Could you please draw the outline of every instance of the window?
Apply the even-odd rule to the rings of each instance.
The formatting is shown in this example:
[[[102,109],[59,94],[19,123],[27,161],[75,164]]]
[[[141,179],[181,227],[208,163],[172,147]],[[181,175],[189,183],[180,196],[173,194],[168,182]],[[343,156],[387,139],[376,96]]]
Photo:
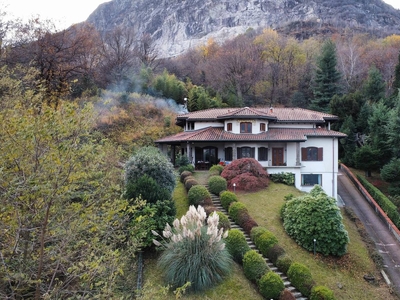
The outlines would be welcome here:
[[[266,130],[266,124],[264,123],[260,123],[260,132],[265,132]]]
[[[243,158],[254,158],[255,148],[247,147],[238,147],[237,150],[237,157],[238,159]]]
[[[306,148],[302,148],[302,161],[322,161],[323,159],[323,148],[312,147],[308,147]]]
[[[227,123],[227,131],[232,131],[232,123]]]
[[[225,161],[232,161],[233,159],[233,149],[232,147],[228,147],[226,148],[225,149]]]
[[[322,175],[320,174],[303,174],[301,177],[301,182],[302,186],[307,186],[322,185]]]
[[[252,133],[252,123],[250,122],[241,122],[240,125],[240,133]]]
[[[194,122],[188,122],[187,125],[187,130],[194,130]]]
[[[258,161],[267,161],[268,159],[268,148],[264,147],[259,147],[258,150]]]

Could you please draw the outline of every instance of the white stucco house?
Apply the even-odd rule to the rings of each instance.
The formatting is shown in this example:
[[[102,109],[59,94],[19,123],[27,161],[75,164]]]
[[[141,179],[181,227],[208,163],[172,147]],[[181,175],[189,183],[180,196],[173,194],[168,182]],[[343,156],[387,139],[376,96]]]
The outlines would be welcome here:
[[[198,169],[206,169],[210,166],[222,162],[228,163],[239,158],[250,157],[259,161],[269,174],[285,172],[292,172],[295,176],[295,185],[299,190],[309,192],[315,184],[319,184],[329,196],[337,198],[338,148],[338,140],[346,136],[345,134],[331,130],[331,123],[337,121],[338,117],[333,115],[299,108],[246,108],[222,108],[210,109],[182,114],[177,116],[176,124],[183,127],[184,131],[175,135],[163,138],[156,141],[162,152],[171,154],[172,161],[178,151],[189,158]]]

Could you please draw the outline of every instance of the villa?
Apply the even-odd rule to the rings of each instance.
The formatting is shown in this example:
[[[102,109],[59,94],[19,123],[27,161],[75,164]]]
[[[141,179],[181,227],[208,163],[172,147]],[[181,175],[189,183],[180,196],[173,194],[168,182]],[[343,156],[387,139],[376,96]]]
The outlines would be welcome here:
[[[299,108],[245,108],[216,108],[182,114],[177,116],[176,124],[183,127],[184,131],[180,133],[160,139],[156,142],[163,153],[170,153],[173,162],[177,153],[188,156],[197,169],[208,169],[211,165],[219,163],[227,164],[236,159],[250,157],[256,159],[271,174],[285,172],[294,173],[296,188],[306,192],[310,191],[315,184],[319,184],[329,196],[337,198],[338,148],[338,140],[347,136],[345,134],[331,130],[331,123],[338,120],[337,116],[325,113]]]

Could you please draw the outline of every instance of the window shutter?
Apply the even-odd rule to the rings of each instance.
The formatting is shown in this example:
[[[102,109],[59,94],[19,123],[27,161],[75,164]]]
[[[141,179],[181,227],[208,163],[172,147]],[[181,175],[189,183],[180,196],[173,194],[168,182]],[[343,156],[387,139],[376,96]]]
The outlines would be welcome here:
[[[237,147],[237,157],[238,159],[242,158],[242,156],[241,147]]]
[[[307,161],[307,148],[301,148],[301,160],[303,161]]]
[[[323,161],[323,148],[318,148],[318,161]]]
[[[255,147],[252,147],[251,150],[251,158],[255,158]]]

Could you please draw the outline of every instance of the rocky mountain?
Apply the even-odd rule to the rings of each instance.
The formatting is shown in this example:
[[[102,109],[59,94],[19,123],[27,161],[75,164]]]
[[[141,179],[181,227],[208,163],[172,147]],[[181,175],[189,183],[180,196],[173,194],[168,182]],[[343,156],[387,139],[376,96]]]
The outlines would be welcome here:
[[[249,29],[258,29],[268,27],[301,38],[307,38],[314,35],[331,33],[343,30],[372,33],[381,36],[389,35],[394,33],[400,34],[400,10],[397,10],[380,0],[113,0],[99,6],[89,17],[87,21],[93,24],[101,32],[108,31],[119,25],[132,27],[138,36],[147,33],[151,34],[153,40],[159,51],[159,57],[172,57],[183,53],[189,49],[205,43],[210,37],[219,42],[245,32]]]

